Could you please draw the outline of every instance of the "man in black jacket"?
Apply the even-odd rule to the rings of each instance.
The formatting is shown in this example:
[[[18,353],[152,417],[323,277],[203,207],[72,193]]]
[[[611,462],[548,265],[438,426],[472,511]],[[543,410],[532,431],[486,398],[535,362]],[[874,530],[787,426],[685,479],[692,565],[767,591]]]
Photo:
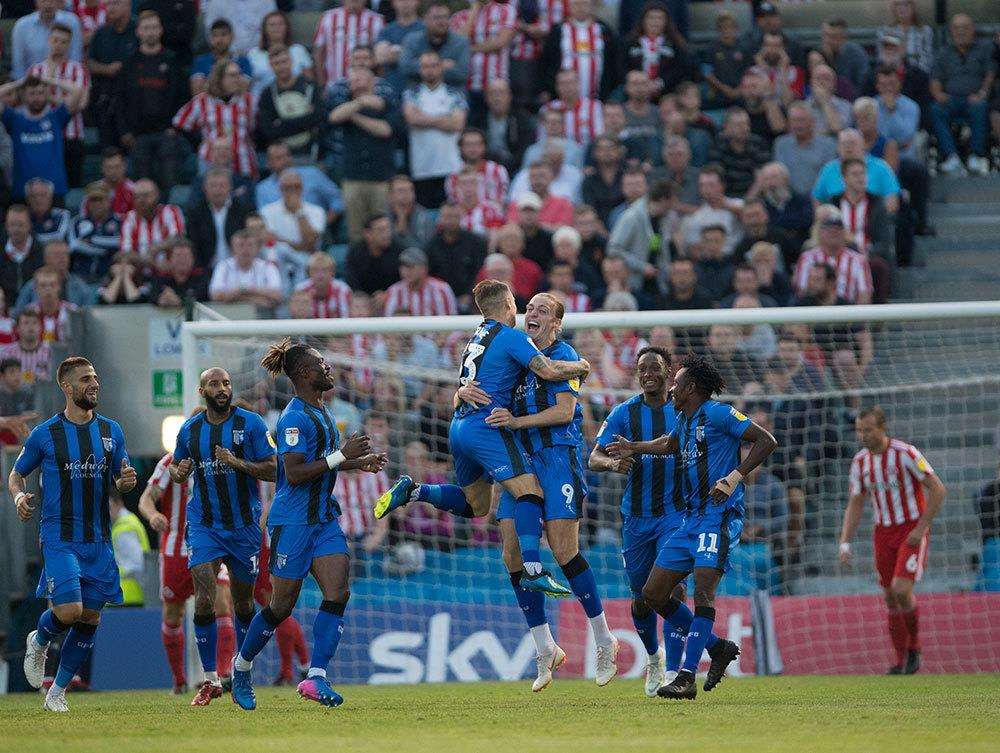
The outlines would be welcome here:
[[[424,248],[428,258],[430,275],[448,282],[456,296],[460,311],[468,313],[471,309],[471,290],[477,274],[487,256],[487,243],[483,236],[463,229],[460,225],[463,213],[461,206],[453,202],[447,202],[441,207],[438,224],[438,231]]]
[[[203,198],[185,211],[189,236],[194,250],[196,266],[210,270],[218,263],[230,255],[230,241],[234,233],[244,228],[246,218],[254,209],[244,196],[232,196],[232,186],[229,172],[221,168],[211,168],[203,179]]]
[[[0,251],[0,287],[3,291],[8,306],[13,307],[21,287],[32,278],[34,272],[43,265],[43,254],[42,249],[33,236],[30,213],[25,205],[15,204],[8,208],[4,225],[5,232],[0,238],[3,247]]]
[[[268,52],[269,61],[275,76],[274,81],[262,92],[258,103],[256,141],[258,149],[265,150],[270,144],[281,141],[287,145],[295,157],[313,158],[316,139],[316,129],[325,120],[319,86],[303,77],[294,75],[291,56],[288,48],[282,45],[273,45]]]
[[[388,214],[377,214],[369,217],[364,224],[362,239],[352,244],[349,248],[346,262],[345,277],[352,290],[363,292],[374,297],[377,306],[381,309],[385,292],[390,286],[399,280],[399,258],[402,248],[393,239],[391,222]]]
[[[520,168],[525,150],[535,142],[537,133],[529,115],[514,105],[512,91],[509,83],[501,78],[494,78],[488,83],[485,93],[486,108],[469,112],[469,125],[482,131],[487,141],[487,154],[489,159],[501,163],[512,176]]]
[[[149,10],[155,11],[161,20],[164,28],[163,43],[167,49],[173,52],[180,66],[186,68],[192,62],[192,45],[195,35],[197,16],[194,0],[145,0],[140,4],[138,18],[142,18],[142,11]]]

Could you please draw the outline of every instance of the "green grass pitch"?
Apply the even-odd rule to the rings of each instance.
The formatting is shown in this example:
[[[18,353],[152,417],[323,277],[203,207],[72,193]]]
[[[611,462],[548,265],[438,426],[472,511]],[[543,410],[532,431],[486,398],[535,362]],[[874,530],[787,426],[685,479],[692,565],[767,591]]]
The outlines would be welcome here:
[[[99,753],[196,753],[317,750],[362,753],[485,751],[489,753],[660,751],[702,753],[759,751],[901,753],[997,751],[1000,734],[1000,676],[922,676],[909,677],[784,677],[729,680],[711,693],[701,693],[694,703],[644,698],[638,681],[617,680],[603,690],[586,681],[558,681],[541,695],[532,695],[526,682],[377,687],[341,687],[347,703],[338,709],[326,709],[299,699],[292,689],[260,689],[256,713],[241,712],[226,695],[208,708],[190,708],[189,699],[155,692],[71,694],[69,715],[56,715],[40,710],[41,696],[23,694],[0,697],[0,750],[21,753],[78,750]]]

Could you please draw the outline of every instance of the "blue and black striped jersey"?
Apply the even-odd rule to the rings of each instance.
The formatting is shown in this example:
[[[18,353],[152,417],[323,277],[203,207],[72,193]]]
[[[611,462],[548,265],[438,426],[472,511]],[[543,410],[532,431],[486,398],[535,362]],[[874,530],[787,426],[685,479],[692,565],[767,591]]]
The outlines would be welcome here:
[[[530,361],[541,353],[526,333],[488,318],[481,323],[463,352],[459,383],[464,385],[475,381],[493,399],[490,404],[481,408],[462,402],[456,412],[460,418],[478,413],[483,420],[496,407],[511,409],[514,391],[520,383]]]
[[[690,419],[679,413],[678,436],[681,454],[684,464],[684,494],[689,510],[702,514],[712,505],[718,505],[710,498],[710,493],[716,482],[725,477],[739,465],[741,438],[752,422],[749,418],[730,405],[713,400],[707,400]],[[733,508],[743,511],[744,505],[744,487],[741,482],[722,507],[726,509]]]
[[[569,392],[575,396],[579,394],[580,380],[576,379],[554,382],[545,380],[528,370],[514,392],[512,413],[516,416],[534,415],[555,405],[558,393]],[[582,429],[582,409],[578,402],[572,422],[562,425],[518,430],[519,440],[529,454],[544,448],[556,446],[580,446],[583,442]],[[575,350],[566,341],[556,340],[553,344],[541,351],[543,355],[555,360],[576,361],[580,360]]]

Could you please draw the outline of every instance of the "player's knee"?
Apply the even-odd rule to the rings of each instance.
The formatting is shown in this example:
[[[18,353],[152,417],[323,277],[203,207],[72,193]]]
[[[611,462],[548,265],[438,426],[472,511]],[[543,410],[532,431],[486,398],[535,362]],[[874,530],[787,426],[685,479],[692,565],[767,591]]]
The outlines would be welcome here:
[[[176,627],[181,624],[183,616],[183,604],[177,603],[172,603],[164,602],[163,607],[163,622],[171,627]]]
[[[270,605],[266,608],[269,613],[270,621],[276,625],[288,618],[291,614],[295,604],[295,600],[273,595]]]
[[[343,617],[348,602],[350,597],[349,589],[345,588],[337,591],[329,595],[333,598],[325,599],[320,606],[320,610],[338,616]]]
[[[710,589],[706,587],[696,584],[693,597],[696,607],[703,607],[710,608],[714,607],[714,589]]]
[[[685,584],[682,582],[677,584],[671,593],[671,597],[679,602],[685,602],[687,599],[687,593]]]
[[[73,602],[59,605],[53,606],[53,612],[58,619],[64,624],[70,624],[75,623],[80,620],[83,614],[83,607],[81,602]]]
[[[557,562],[563,567],[567,566],[569,563],[580,555],[578,543],[570,539],[557,539],[549,541],[553,554]]]
[[[641,593],[642,600],[651,608],[656,609],[664,601],[652,586],[647,582],[643,587]]]
[[[912,598],[912,587],[907,581],[897,582],[894,581],[889,588],[899,607],[904,607],[908,605]]]
[[[646,619],[652,612],[652,610],[647,602],[640,596],[632,598],[631,609],[631,613],[634,619],[641,620]]]

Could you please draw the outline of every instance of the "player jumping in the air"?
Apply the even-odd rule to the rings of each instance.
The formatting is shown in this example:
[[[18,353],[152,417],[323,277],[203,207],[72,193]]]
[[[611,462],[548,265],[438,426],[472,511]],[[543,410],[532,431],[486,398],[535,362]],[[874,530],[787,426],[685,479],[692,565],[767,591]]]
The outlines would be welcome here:
[[[514,392],[526,368],[545,381],[556,381],[587,377],[591,366],[583,359],[572,361],[553,360],[541,353],[526,333],[515,329],[516,305],[512,291],[506,283],[487,278],[473,288],[474,302],[484,318],[464,351],[460,377],[460,384],[477,383],[492,400],[487,406],[477,406],[463,401],[456,410],[450,426],[449,439],[458,484],[417,485],[405,474],[375,504],[374,515],[379,519],[412,500],[424,501],[441,510],[466,518],[485,516],[490,510],[490,480],[500,483],[515,499],[513,518],[524,567],[520,586],[559,597],[571,596],[572,592],[559,584],[541,566],[540,541],[545,503],[542,490],[532,468],[530,459],[515,434],[507,429],[497,429],[485,421],[495,408],[511,410]]]
[[[682,660],[686,635],[664,623],[665,650],[658,642],[656,614],[642,598],[642,590],[652,569],[657,553],[672,533],[683,525],[686,509],[682,485],[682,464],[676,455],[614,457],[605,449],[619,436],[635,441],[648,441],[675,431],[679,417],[668,394],[672,383],[669,353],[659,348],[645,347],[637,353],[636,370],[641,393],[614,407],[601,427],[589,463],[591,470],[619,473],[626,477],[621,506],[622,522],[622,556],[633,597],[631,612],[634,626],[648,654],[645,676],[645,694],[651,697],[677,674]],[[687,599],[683,583],[676,587],[673,595],[681,604]]]
[[[23,669],[28,683],[35,688],[41,687],[48,644],[69,629],[62,646],[56,678],[45,696],[44,709],[59,712],[68,712],[65,693],[76,672],[90,654],[104,604],[119,604],[123,601],[118,569],[112,548],[109,497],[112,483],[123,494],[136,486],[137,474],[130,465],[120,424],[96,412],[100,384],[91,362],[81,357],[69,357],[59,365],[56,379],[66,398],[65,410],[35,427],[27,439],[7,482],[21,521],[29,521],[34,511],[33,494],[26,491],[26,477],[41,465],[41,512],[40,537],[44,564],[36,595],[52,602],[27,638]]]
[[[354,434],[341,445],[336,423],[325,407],[321,396],[335,386],[330,367],[316,349],[287,340],[269,349],[260,364],[273,378],[283,374],[291,380],[295,394],[282,413],[277,425],[278,456],[276,491],[268,516],[272,586],[270,604],[255,616],[234,662],[232,692],[234,702],[247,711],[257,708],[251,673],[253,661],[296,604],[303,580],[312,572],[324,597],[314,621],[312,656],[307,678],[298,684],[298,694],[326,706],[339,706],[344,699],[330,687],[325,672],[337,649],[344,627],[344,614],[349,595],[349,562],[347,541],[338,521],[341,510],[333,492],[338,470],[358,469],[378,473],[387,462],[387,455],[371,453],[369,437]]]
[[[221,564],[227,564],[234,607],[237,644],[241,642],[254,615],[253,589],[258,569],[261,538],[259,524],[261,504],[257,480],[275,480],[274,448],[262,418],[257,414],[232,403],[233,392],[229,373],[217,367],[202,371],[198,393],[204,398],[206,407],[186,421],[179,431],[169,471],[173,482],[183,485],[193,474],[194,486],[186,511],[186,536],[189,549],[188,561],[194,585],[195,604],[193,621],[196,643],[206,678],[191,702],[191,706],[204,706],[224,694],[216,663],[217,627],[215,612],[216,576]]]
[[[512,410],[495,407],[484,421],[490,426],[515,432],[531,459],[531,463],[543,491],[545,531],[549,546],[590,621],[596,647],[596,683],[603,687],[616,675],[617,639],[610,633],[593,572],[579,549],[579,521],[587,491],[580,451],[584,441],[581,430],[582,411],[578,404],[579,379],[548,382],[528,371],[514,393]],[[518,603],[524,613],[537,649],[537,676],[532,686],[533,692],[541,691],[552,682],[552,672],[566,660],[566,653],[555,643],[544,613],[544,594],[521,588],[523,568],[518,539],[514,525],[515,498],[505,489],[501,494],[496,515],[501,530],[504,559]],[[545,357],[567,361],[579,360],[576,350],[559,338],[565,311],[563,304],[551,294],[539,293],[530,300],[526,308],[525,329]],[[458,389],[457,397],[467,403],[485,407],[492,399],[475,381]]]
[[[772,435],[731,406],[711,399],[726,386],[714,364],[704,356],[691,355],[685,358],[676,374],[672,395],[675,408],[680,414],[677,430],[650,442],[638,442],[619,437],[605,449],[614,457],[672,454],[679,451],[683,464],[683,483],[687,509],[685,523],[661,548],[642,592],[643,599],[676,630],[687,635],[684,662],[675,679],[657,691],[660,697],[694,699],[696,695],[695,673],[705,648],[712,660],[703,689],[712,690],[724,677],[726,667],[740,655],[736,643],[713,636],[715,591],[722,575],[729,568],[728,555],[739,543],[745,512],[742,479],[768,457],[777,445]],[[674,589],[693,571],[695,584],[695,613],[673,596]],[[751,444],[746,460],[738,461],[741,441]]]
[[[885,414],[880,407],[872,407],[861,411],[856,420],[856,432],[863,449],[855,455],[851,467],[849,481],[850,497],[845,511],[840,541],[840,561],[846,565],[851,559],[851,541],[859,525],[865,498],[871,497],[873,505],[875,567],[888,609],[889,632],[896,655],[896,663],[888,670],[888,674],[913,674],[920,668],[921,652],[918,625],[918,611],[913,591],[926,566],[931,523],[941,508],[946,495],[946,488],[918,449],[903,441],[889,438]]]

